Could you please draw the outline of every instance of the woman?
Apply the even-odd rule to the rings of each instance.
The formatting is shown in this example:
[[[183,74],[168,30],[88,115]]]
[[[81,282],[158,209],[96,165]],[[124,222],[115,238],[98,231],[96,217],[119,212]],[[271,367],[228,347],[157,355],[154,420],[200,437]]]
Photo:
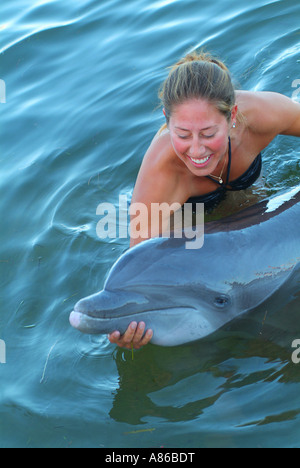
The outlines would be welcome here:
[[[160,224],[155,219],[151,220],[151,204],[166,202],[170,205],[175,202],[182,204],[186,202],[203,202],[206,208],[212,208],[220,202],[229,190],[244,190],[254,183],[261,173],[261,152],[278,134],[285,135],[300,136],[300,104],[280,94],[269,92],[257,92],[235,91],[227,68],[222,62],[208,54],[195,52],[186,56],[173,67],[163,85],[160,95],[167,124],[155,136],[144,158],[137,180],[131,203],[141,202],[148,207],[149,218],[139,225],[151,226],[151,236],[147,228],[131,238],[131,247],[149,237],[159,235],[163,229],[165,220]],[[145,333],[146,326],[142,321],[139,325],[134,321],[122,337],[117,331],[109,336],[110,342],[122,347],[139,349],[152,339],[152,329]]]

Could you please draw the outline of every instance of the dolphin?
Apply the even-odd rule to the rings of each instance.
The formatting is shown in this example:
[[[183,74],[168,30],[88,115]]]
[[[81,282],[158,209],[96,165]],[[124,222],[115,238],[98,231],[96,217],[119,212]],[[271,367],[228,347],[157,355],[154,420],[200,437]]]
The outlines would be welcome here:
[[[222,219],[206,223],[203,247],[197,250],[187,249],[184,237],[154,238],[143,242],[122,254],[110,270],[102,291],[81,300],[76,304],[69,319],[72,326],[82,332],[90,334],[108,334],[118,329],[123,335],[131,321],[144,321],[147,327],[153,330],[152,343],[163,346],[175,346],[201,339],[211,334],[233,319],[261,305],[280,288],[284,288],[294,279],[294,292],[299,291],[300,229],[300,185]]]

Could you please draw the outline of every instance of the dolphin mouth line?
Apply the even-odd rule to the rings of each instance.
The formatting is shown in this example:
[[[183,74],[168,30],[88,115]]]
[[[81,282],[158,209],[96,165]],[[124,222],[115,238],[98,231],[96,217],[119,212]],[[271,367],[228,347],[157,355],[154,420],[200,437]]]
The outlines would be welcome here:
[[[109,329],[111,328],[110,333],[117,326],[112,324],[121,319],[123,324],[127,322],[127,328],[131,322],[141,322],[146,315],[144,322],[152,327],[151,323],[153,319],[148,315],[153,313],[155,321],[155,317],[163,315],[171,322],[180,314],[184,317],[186,313],[197,311],[195,308],[183,306],[178,307],[158,309],[158,308],[142,311],[135,314],[129,314],[118,316],[118,315],[107,317],[94,317],[83,312],[81,312],[75,307],[69,317],[69,322],[72,327],[84,333],[93,334],[109,333]]]
[[[103,321],[116,319],[119,318],[126,319],[130,319],[130,318],[134,319],[135,315],[135,313],[134,313],[127,315],[118,315],[103,317],[95,316],[85,312],[78,310],[76,310],[76,306],[75,306],[73,312],[72,310],[71,314],[75,314],[79,315],[84,318],[89,318],[95,320]],[[168,311],[177,311],[181,309],[185,310],[189,309],[190,310],[198,311],[195,307],[187,306],[175,306],[177,307],[158,308],[150,309],[139,312],[138,311],[138,315],[144,315],[148,313],[154,312],[164,312],[168,313]]]

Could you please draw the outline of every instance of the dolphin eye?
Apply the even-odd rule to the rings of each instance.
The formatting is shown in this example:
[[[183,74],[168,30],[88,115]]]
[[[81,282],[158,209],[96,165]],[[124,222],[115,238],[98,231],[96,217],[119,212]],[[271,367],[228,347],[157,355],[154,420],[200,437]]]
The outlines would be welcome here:
[[[230,300],[228,296],[223,295],[219,295],[221,296],[216,297],[214,301],[214,305],[219,308],[224,308],[228,305],[229,305]]]

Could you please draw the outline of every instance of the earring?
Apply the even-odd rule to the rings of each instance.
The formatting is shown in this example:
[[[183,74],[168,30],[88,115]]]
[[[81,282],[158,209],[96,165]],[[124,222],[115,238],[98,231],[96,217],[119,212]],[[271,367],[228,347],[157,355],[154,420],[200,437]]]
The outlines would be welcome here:
[[[236,128],[236,123],[234,121],[233,126],[233,128]]]

